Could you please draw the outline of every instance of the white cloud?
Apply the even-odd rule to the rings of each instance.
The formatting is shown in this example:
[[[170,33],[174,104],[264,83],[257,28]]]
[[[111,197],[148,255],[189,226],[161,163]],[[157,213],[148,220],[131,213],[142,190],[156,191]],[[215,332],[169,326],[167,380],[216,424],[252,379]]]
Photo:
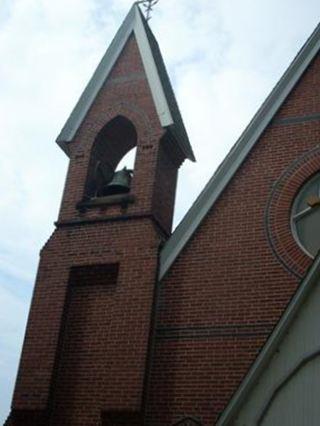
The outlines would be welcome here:
[[[16,363],[23,333],[25,317],[40,249],[52,230],[52,223],[56,219],[68,160],[54,143],[56,137],[131,4],[131,0],[54,0],[2,0],[0,12],[0,88],[1,92],[0,111],[0,212],[1,234],[0,254],[0,303],[6,331],[0,346],[7,381],[11,387],[5,393],[5,405],[0,406],[0,422],[5,418],[16,369]],[[163,0],[156,7],[152,24],[167,63],[184,119],[198,160],[197,164],[185,163],[180,172],[176,220],[180,219],[244,128],[256,110],[319,20],[318,0],[276,0],[263,1],[259,0],[185,0],[178,2]],[[18,284],[29,288],[24,295],[17,297],[1,281],[5,274],[11,277],[11,288]],[[7,355],[16,350],[14,360]]]

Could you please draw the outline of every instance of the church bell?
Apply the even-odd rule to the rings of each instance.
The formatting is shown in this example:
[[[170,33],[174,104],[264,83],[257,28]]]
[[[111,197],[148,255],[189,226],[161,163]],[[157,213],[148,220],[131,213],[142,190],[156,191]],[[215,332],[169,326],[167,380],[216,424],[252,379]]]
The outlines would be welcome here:
[[[129,192],[132,176],[132,170],[130,170],[125,167],[124,169],[115,172],[112,179],[106,187],[104,188],[103,193],[104,196],[111,195],[120,194]]]

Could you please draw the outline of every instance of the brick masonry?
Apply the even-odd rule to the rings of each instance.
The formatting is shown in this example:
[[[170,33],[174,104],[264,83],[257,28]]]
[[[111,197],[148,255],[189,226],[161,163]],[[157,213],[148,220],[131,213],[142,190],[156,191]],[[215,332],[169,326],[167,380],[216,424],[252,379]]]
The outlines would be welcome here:
[[[70,146],[70,163],[56,229],[42,251],[14,395],[11,415],[7,423],[11,425],[78,425],[141,424],[145,399],[144,388],[150,349],[149,339],[152,326],[154,294],[158,266],[159,248],[171,230],[178,165],[182,161],[170,152],[170,142],[158,119],[135,39],[131,36],[105,84],[98,95]],[[89,209],[79,209],[78,205],[84,198],[90,176],[90,157],[102,128],[119,116],[131,123],[127,135],[130,140],[124,147],[121,140],[109,149],[116,156],[118,148],[123,154],[136,143],[137,150],[130,194],[135,202],[128,203],[100,204]],[[104,143],[114,143],[113,134],[109,132]]]
[[[318,167],[319,124],[320,102],[319,95],[320,57],[315,59],[215,205],[211,210],[162,282],[156,285],[160,246],[171,231],[177,172],[181,160],[174,155],[167,135],[160,126],[134,37],[131,37],[70,146],[70,163],[56,230],[42,251],[10,416],[7,425],[61,425],[81,426],[119,424],[178,425],[185,416],[191,424],[212,425],[221,413],[279,318],[311,261],[304,255],[290,235],[290,206],[299,187]],[[120,115],[133,123],[137,136],[137,153],[131,191],[135,202],[128,204],[100,205],[87,209],[78,209],[79,203],[84,200],[90,171],[90,158],[97,136],[108,122]]]
[[[302,251],[292,237],[290,226],[290,212],[294,197],[302,184],[319,169],[320,127],[320,59],[318,55],[259,140],[218,201],[211,210],[162,282],[159,293],[154,353],[148,399],[148,425],[172,425],[182,417],[189,415],[198,419],[206,426],[214,424],[239,384],[297,288],[299,277],[304,274],[311,261]]]

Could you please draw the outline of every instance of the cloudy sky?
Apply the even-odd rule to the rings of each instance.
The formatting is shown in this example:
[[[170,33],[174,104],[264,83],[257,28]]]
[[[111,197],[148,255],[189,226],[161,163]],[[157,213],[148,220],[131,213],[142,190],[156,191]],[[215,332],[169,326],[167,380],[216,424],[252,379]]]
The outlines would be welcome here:
[[[67,158],[54,142],[63,124],[132,3],[127,0],[0,0],[0,118],[0,222],[1,226],[0,263],[0,425],[8,413],[40,249],[53,230],[53,223],[57,216],[67,165]],[[197,159],[197,163],[185,163],[180,174],[175,220],[177,224],[260,105],[319,21],[320,13],[319,0],[161,0],[156,8],[151,24],[160,44]]]

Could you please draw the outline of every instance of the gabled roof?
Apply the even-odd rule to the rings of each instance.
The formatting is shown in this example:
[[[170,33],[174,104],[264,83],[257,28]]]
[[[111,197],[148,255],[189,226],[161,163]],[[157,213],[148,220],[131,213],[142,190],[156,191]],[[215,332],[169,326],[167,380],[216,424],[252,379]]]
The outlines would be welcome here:
[[[132,7],[85,89],[58,137],[56,141],[68,154],[68,144],[74,137],[103,84],[106,80],[120,55],[131,34],[134,33],[138,46],[143,64],[154,102],[162,127],[168,128],[186,158],[194,161],[195,159],[181,116],[167,72],[162,57],[158,44],[147,22],[136,3]]]
[[[262,105],[250,123],[198,197],[188,212],[164,246],[161,252],[160,261],[159,279],[162,279],[203,220],[215,203],[243,162],[283,103],[318,52],[320,48],[320,24],[315,30],[264,103]]]
[[[217,426],[227,426],[237,413],[245,399],[265,369],[268,363],[277,350],[283,338],[287,334],[294,319],[308,296],[315,285],[319,284],[320,276],[320,255],[319,253],[308,271],[286,309],[279,322],[274,329],[252,366],[237,390],[217,422]]]

